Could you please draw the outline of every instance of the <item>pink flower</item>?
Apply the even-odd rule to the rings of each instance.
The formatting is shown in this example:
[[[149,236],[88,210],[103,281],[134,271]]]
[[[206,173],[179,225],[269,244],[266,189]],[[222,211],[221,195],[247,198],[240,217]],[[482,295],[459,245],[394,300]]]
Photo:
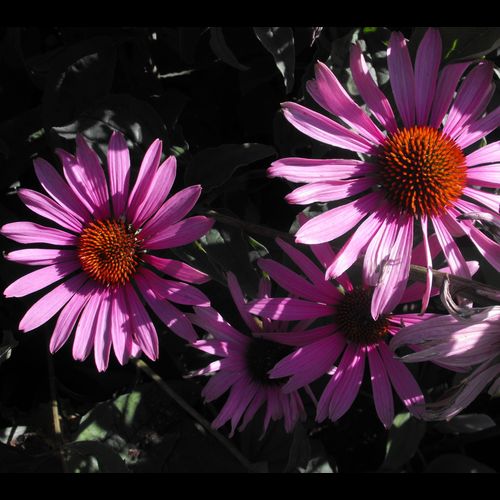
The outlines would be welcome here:
[[[230,391],[224,406],[212,424],[213,428],[218,428],[231,420],[231,438],[241,420],[240,431],[252,420],[261,406],[266,405],[264,420],[264,433],[272,420],[284,419],[285,430],[290,433],[299,419],[305,418],[305,411],[298,391],[289,391],[285,394],[281,389],[282,381],[269,378],[268,371],[291,350],[288,346],[268,340],[272,336],[269,332],[274,332],[278,328],[286,329],[286,324],[266,320],[259,322],[247,312],[244,297],[236,278],[232,273],[228,273],[228,286],[234,302],[249,330],[249,334],[241,333],[224,320],[220,314],[211,307],[205,308],[195,307],[195,314],[190,316],[192,322],[211,334],[213,339],[195,341],[192,346],[224,359],[210,363],[207,367],[195,373],[196,375],[213,374],[201,393],[207,402],[213,401],[226,392]],[[270,285],[269,280],[261,279],[259,297],[267,297]]]
[[[495,88],[492,82],[493,64],[483,60],[467,73],[454,98],[455,88],[470,62],[450,64],[439,71],[442,50],[439,30],[431,28],[427,31],[418,48],[414,67],[411,61],[406,41],[401,33],[391,33],[387,57],[392,90],[401,121],[397,120],[388,100],[372,79],[359,46],[352,45],[350,67],[358,91],[381,128],[353,101],[330,70],[319,61],[315,68],[316,79],[308,82],[307,89],[316,102],[327,111],[341,119],[347,127],[319,113],[290,101],[282,105],[286,119],[300,131],[319,141],[357,153],[364,159],[321,159],[287,158],[276,161],[268,170],[270,177],[283,177],[292,182],[307,183],[288,194],[287,201],[296,204],[337,201],[350,197],[350,201],[319,215],[305,224],[295,235],[298,243],[315,244],[331,241],[354,230],[335,258],[327,262],[326,279],[338,277],[360,256],[364,254],[363,274],[368,285],[375,287],[371,308],[373,317],[388,313],[397,305],[406,288],[415,231],[427,246],[432,226],[453,274],[470,278],[470,272],[454,238],[467,235],[483,256],[496,268],[500,270],[500,245],[487,237],[468,220],[458,223],[456,217],[469,212],[498,213],[500,196],[476,189],[472,186],[500,188],[500,142],[495,142],[469,153],[463,151],[496,129],[500,122],[500,107],[484,115]],[[426,251],[425,267],[432,268],[432,257]],[[429,272],[427,294],[433,277]]]
[[[20,322],[19,330],[28,332],[44,324],[60,311],[50,342],[50,352],[55,352],[65,343],[76,326],[73,348],[73,359],[85,360],[94,346],[95,361],[99,371],[104,371],[108,365],[111,345],[120,364],[143,351],[150,359],[158,358],[158,340],[155,327],[136,290],[155,313],[174,333],[189,341],[196,339],[196,333],[186,316],[170,303],[204,306],[210,305],[207,297],[193,286],[159,277],[158,272],[189,283],[204,283],[208,276],[182,262],[153,255],[152,251],[185,245],[199,238],[211,228],[213,220],[198,215],[181,221],[195,204],[201,192],[201,186],[189,186],[166,200],[176,176],[176,159],[171,155],[160,165],[162,142],[156,139],[144,156],[134,187],[129,191],[130,159],[124,136],[114,132],[108,147],[108,182],[97,155],[81,137],[77,137],[76,157],[62,150],[57,151],[63,165],[65,181],[52,165],[39,158],[34,161],[36,175],[49,196],[27,189],[19,189],[18,194],[28,208],[65,229],[58,229],[29,222],[16,222],[4,225],[0,230],[1,234],[20,243],[49,245],[49,248],[33,248],[9,252],[5,257],[14,262],[43,267],[22,277],[10,285],[3,293],[8,297],[21,297],[61,282],[30,308]]]
[[[418,345],[418,352],[404,356],[400,359],[405,362],[433,361],[444,362],[451,367],[469,367],[473,365],[478,365],[467,378],[463,379],[458,387],[442,401],[430,404],[424,416],[427,420],[438,420],[452,418],[470,404],[488,384],[497,379],[489,393],[494,394],[500,387],[500,310],[500,306],[493,306],[467,319],[459,319],[450,315],[436,317],[424,323],[416,324],[402,330],[399,335],[392,339],[390,346],[394,351],[405,344]]]
[[[324,280],[324,271],[305,255],[292,246],[278,239],[277,243],[302,272],[305,278],[272,259],[259,259],[259,266],[281,287],[297,298],[263,298],[250,303],[249,312],[265,318],[282,321],[300,321],[293,333],[275,333],[267,335],[270,339],[297,347],[293,352],[281,360],[270,372],[271,378],[291,377],[283,387],[285,393],[295,391],[328,373],[332,375],[320,398],[317,409],[317,421],[323,421],[328,417],[335,421],[347,412],[357,395],[362,382],[367,358],[376,412],[385,427],[390,427],[394,418],[393,388],[411,413],[420,418],[425,397],[410,372],[403,363],[395,359],[387,344],[387,338],[394,335],[405,325],[424,324],[433,314],[382,314],[375,321],[370,312],[371,290],[368,286],[354,287],[345,273],[336,280],[341,286],[341,290],[331,282]],[[336,257],[328,243],[310,246],[323,268]],[[324,326],[302,331],[304,326],[323,317]],[[407,292],[407,300],[412,300],[420,293],[417,286]],[[421,245],[415,253],[415,258],[421,258],[424,251]],[[434,289],[433,294],[440,293]]]

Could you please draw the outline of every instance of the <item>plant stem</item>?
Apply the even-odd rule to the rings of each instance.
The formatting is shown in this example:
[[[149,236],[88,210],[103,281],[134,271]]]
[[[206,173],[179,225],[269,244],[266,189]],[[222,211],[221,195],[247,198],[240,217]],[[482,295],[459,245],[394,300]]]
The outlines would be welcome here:
[[[257,472],[257,467],[253,464],[234,446],[232,442],[216,430],[211,427],[210,422],[194,409],[163,380],[152,368],[143,361],[139,359],[134,360],[135,365],[147,375],[187,413],[198,422],[222,445],[250,472]]]

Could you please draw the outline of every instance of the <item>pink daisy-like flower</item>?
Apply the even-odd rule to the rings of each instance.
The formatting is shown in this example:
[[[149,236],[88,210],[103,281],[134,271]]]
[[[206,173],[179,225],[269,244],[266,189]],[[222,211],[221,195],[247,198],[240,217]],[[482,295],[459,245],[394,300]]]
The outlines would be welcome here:
[[[493,306],[468,319],[459,319],[450,315],[436,317],[424,323],[412,325],[401,331],[399,335],[393,338],[390,344],[390,348],[395,350],[404,345],[410,344],[418,346],[418,352],[407,355],[400,359],[405,362],[419,362],[424,361],[443,362],[452,367],[468,367],[472,365],[478,365],[470,375],[460,382],[460,388],[442,401],[429,405],[428,411],[424,414],[424,418],[431,420],[449,419],[456,415],[472,402],[488,384],[495,380],[490,390],[490,394],[495,394],[500,388],[500,306]]]
[[[349,197],[354,199],[313,218],[296,233],[296,242],[315,244],[331,241],[356,228],[335,258],[327,263],[326,280],[340,276],[360,255],[364,254],[363,274],[367,284],[375,287],[371,308],[374,319],[391,311],[398,303],[405,289],[408,278],[414,235],[427,243],[432,226],[453,274],[469,278],[470,274],[464,258],[454,238],[467,235],[483,256],[496,268],[500,270],[500,246],[486,236],[468,220],[458,223],[456,217],[469,212],[498,213],[500,196],[478,190],[472,186],[500,187],[500,142],[495,142],[466,154],[466,149],[496,129],[500,122],[500,107],[484,116],[495,87],[492,81],[493,64],[482,60],[467,74],[453,99],[456,86],[470,62],[450,64],[439,71],[442,50],[439,30],[430,28],[425,34],[418,48],[414,67],[411,61],[406,41],[401,33],[392,33],[387,54],[391,88],[402,121],[397,120],[389,102],[371,76],[359,46],[352,45],[350,57],[350,69],[359,93],[383,130],[348,95],[332,72],[320,61],[315,68],[315,79],[307,83],[308,92],[321,107],[346,123],[346,127],[319,113],[295,103],[287,102],[282,105],[286,119],[300,131],[319,141],[361,154],[366,160],[285,158],[275,162],[268,170],[270,177],[283,177],[293,182],[308,183],[286,196],[289,203],[302,204],[336,201]],[[427,251],[425,266],[429,269],[427,293],[431,286],[432,259]]]
[[[77,137],[76,157],[62,150],[57,151],[63,165],[65,181],[52,165],[40,158],[34,161],[36,175],[49,196],[27,189],[19,189],[18,194],[28,208],[65,229],[58,229],[29,222],[15,222],[4,225],[0,230],[1,234],[20,243],[50,245],[50,248],[33,248],[9,252],[5,257],[14,262],[43,267],[22,277],[10,285],[3,293],[8,297],[22,297],[64,280],[35,303],[18,324],[21,331],[28,332],[44,324],[61,310],[50,341],[50,352],[55,352],[65,343],[76,325],[72,356],[77,360],[85,360],[94,346],[95,363],[100,372],[108,367],[111,345],[120,364],[143,351],[150,359],[158,358],[158,340],[156,330],[142,301],[140,295],[160,319],[176,334],[189,341],[196,340],[196,333],[186,316],[169,302],[188,305],[209,306],[209,301],[203,293],[189,284],[160,277],[159,272],[188,283],[202,283],[208,280],[208,276],[182,262],[153,255],[153,251],[185,245],[201,237],[213,226],[213,220],[200,215],[182,220],[195,204],[201,192],[201,186],[189,186],[166,200],[176,176],[176,159],[171,155],[160,165],[162,146],[161,140],[154,141],[145,154],[134,186],[129,193],[130,163],[129,152],[124,137],[114,132],[108,146],[108,182],[98,157],[81,136]]]
[[[211,334],[215,338],[208,340],[199,340],[193,343],[194,347],[223,358],[210,364],[205,368],[194,373],[198,375],[213,374],[204,388],[202,392],[206,402],[211,402],[229,390],[227,400],[212,425],[217,429],[230,420],[232,437],[240,421],[239,431],[243,430],[262,406],[266,405],[264,420],[264,433],[268,428],[270,421],[284,419],[285,431],[291,432],[298,420],[305,418],[305,412],[299,392],[295,390],[284,393],[281,389],[283,381],[275,378],[269,378],[268,371],[291,350],[288,346],[268,340],[271,332],[287,330],[287,323],[266,321],[261,322],[247,312],[245,299],[236,278],[232,273],[228,273],[227,278],[229,289],[234,302],[241,316],[249,330],[249,334],[241,333],[224,320],[218,312],[210,307],[205,308],[195,307],[195,314],[189,315],[192,322]],[[269,295],[270,281],[265,279],[261,279],[258,296],[263,298]]]
[[[340,357],[340,361],[320,398],[317,409],[317,420],[322,421],[328,417],[335,421],[347,412],[357,395],[362,382],[367,358],[371,377],[371,381],[376,412],[384,426],[388,428],[392,423],[394,415],[393,388],[411,413],[420,418],[423,408],[424,398],[418,384],[403,362],[395,359],[387,344],[387,338],[397,334],[403,326],[426,323],[434,314],[383,314],[373,320],[370,307],[373,290],[368,286],[354,287],[345,273],[336,279],[341,286],[341,291],[331,282],[324,280],[324,269],[336,256],[328,243],[311,245],[311,249],[323,267],[323,271],[302,252],[277,238],[277,243],[304,274],[305,278],[272,259],[259,259],[259,266],[277,283],[294,297],[261,299],[251,302],[249,309],[250,313],[275,320],[311,322],[319,318],[328,318],[327,326],[316,328],[314,336],[306,331],[299,331],[293,335],[282,333],[269,334],[270,339],[299,347],[276,365],[270,372],[271,378],[291,377],[283,387],[284,392],[294,391],[329,373]],[[414,284],[405,291],[404,302],[421,299],[424,284]],[[426,249],[420,243],[415,249],[412,263],[419,264],[425,257]],[[433,256],[439,251],[434,239],[430,238]],[[470,269],[473,274],[478,266],[476,262],[469,262]],[[432,289],[432,295],[438,294],[440,290]],[[301,223],[306,218],[300,216]]]

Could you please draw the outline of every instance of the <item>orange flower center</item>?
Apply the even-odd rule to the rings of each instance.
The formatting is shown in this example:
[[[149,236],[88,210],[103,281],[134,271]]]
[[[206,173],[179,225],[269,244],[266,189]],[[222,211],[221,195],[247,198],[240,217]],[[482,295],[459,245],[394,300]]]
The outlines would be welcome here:
[[[128,282],[136,270],[139,262],[140,242],[137,238],[134,230],[130,226],[126,226],[124,222],[110,219],[90,222],[83,230],[80,236],[78,246],[78,256],[83,270],[93,279],[103,284],[108,285],[124,284]]]
[[[361,288],[355,288],[354,290],[347,292],[342,300],[338,305],[334,317],[335,322],[348,341],[353,343],[365,345],[370,345],[378,342],[384,338],[388,332],[389,323],[385,316],[381,316],[375,321],[371,315],[371,304],[372,292]]]
[[[410,128],[401,129],[386,139],[379,153],[379,175],[381,184],[385,191],[387,198],[397,205],[403,210],[413,215],[441,215],[445,208],[453,204],[461,195],[466,183],[466,164],[465,157],[460,147],[451,138],[434,128],[427,126],[414,126]]]

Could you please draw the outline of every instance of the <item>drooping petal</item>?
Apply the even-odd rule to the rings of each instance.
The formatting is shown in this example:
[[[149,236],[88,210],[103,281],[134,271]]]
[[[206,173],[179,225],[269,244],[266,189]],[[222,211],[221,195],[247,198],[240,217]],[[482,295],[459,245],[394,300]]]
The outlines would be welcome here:
[[[336,77],[324,63],[318,61],[315,66],[315,80],[311,80],[307,82],[306,86],[309,93],[324,109],[339,117],[364,137],[375,144],[379,144],[386,138],[366,114],[352,99],[344,89]]]
[[[391,35],[387,52],[387,61],[390,77],[390,82],[396,104],[402,118],[405,127],[412,127],[415,123],[415,79],[412,65],[406,41],[401,32],[393,32]]]
[[[131,285],[127,284],[124,289],[127,303],[127,307],[134,337],[135,340],[145,354],[152,360],[158,359],[158,338],[156,330],[145,308]]]
[[[141,202],[143,201],[160,163],[162,151],[162,140],[156,139],[150,146],[146,152],[142,161],[137,178],[128,200],[128,213],[134,214]]]
[[[500,105],[497,108],[483,117],[469,123],[465,126],[457,137],[455,137],[455,143],[463,149],[472,144],[485,137],[500,126]]]
[[[52,249],[30,248],[28,249],[15,250],[4,255],[4,259],[14,262],[32,266],[56,264],[77,259],[77,253],[73,250]]]
[[[147,238],[154,235],[163,229],[176,223],[186,216],[196,203],[201,193],[202,189],[200,185],[192,185],[176,193],[164,203],[158,211],[145,225],[142,230],[142,237]]]
[[[256,315],[261,315],[268,318],[276,320],[286,320],[288,321],[322,317],[331,315],[335,312],[335,308],[329,305],[316,303],[298,299],[290,298],[270,298],[266,299],[259,299],[249,303],[249,312]]]
[[[442,46],[439,30],[430,27],[426,32],[418,48],[415,63],[415,89],[416,125],[427,125],[427,123],[436,88],[436,83],[441,60]]]
[[[15,222],[3,225],[0,229],[0,234],[17,242],[26,244],[35,243],[44,243],[52,245],[71,246],[76,246],[78,242],[77,236],[58,229],[44,226],[30,222]]]
[[[68,185],[59,174],[53,166],[42,158],[36,158],[34,161],[34,168],[38,179],[45,190],[61,207],[79,221],[86,222],[90,220],[90,214],[86,207],[74,193]]]
[[[196,325],[210,333],[217,339],[230,343],[236,344],[244,348],[246,347],[249,341],[249,337],[244,335],[238,331],[228,323],[224,319],[214,308],[202,308],[194,307],[195,314],[190,314],[189,317],[192,322]]]
[[[422,302],[421,313],[425,312],[428,306],[431,294],[432,288],[433,275],[432,270],[432,256],[431,249],[429,244],[428,231],[428,219],[426,215],[421,215],[421,225],[423,238],[423,242],[425,251],[425,258],[426,276],[425,289],[424,293],[422,297]]]
[[[172,248],[189,244],[205,235],[212,227],[215,221],[213,219],[203,216],[194,216],[183,220],[165,228],[144,241],[144,247],[151,250],[160,249]]]
[[[480,190],[468,187],[463,187],[463,194],[479,202],[483,205],[498,213],[500,209],[500,196]],[[500,182],[497,178],[497,181],[493,187],[500,186]]]
[[[116,287],[111,295],[111,336],[114,353],[119,363],[123,366],[129,359],[132,347],[132,329],[129,318],[128,308],[123,287]]]
[[[321,142],[334,146],[353,151],[370,154],[374,152],[375,148],[373,144],[358,134],[346,128],[323,115],[307,108],[299,104],[291,102],[282,103],[285,118],[297,129],[307,135]]]
[[[383,425],[387,429],[391,426],[394,418],[394,405],[391,385],[383,362],[379,354],[376,346],[368,346],[367,350],[371,379],[374,402],[377,414]]]
[[[417,417],[421,416],[423,411],[424,397],[420,388],[408,368],[401,362],[393,358],[393,354],[383,342],[379,342],[378,349],[392,385],[403,402],[410,412]]]
[[[94,355],[97,371],[102,372],[106,370],[108,366],[112,340],[111,327],[112,329],[110,289],[105,289],[102,295],[99,310],[97,314],[96,320],[94,340]]]
[[[84,273],[81,273],[65,281],[49,292],[36,302],[25,314],[21,320],[19,326],[19,330],[26,332],[33,330],[46,322],[54,316],[71,298],[80,288],[88,278]]]
[[[374,164],[358,160],[344,159],[320,159],[298,158],[283,158],[272,163],[271,167],[266,170],[269,177],[282,177],[292,182],[300,182],[311,183],[321,181],[336,181],[346,179],[353,177],[361,177],[376,172],[377,166]]]
[[[136,283],[143,297],[154,312],[164,323],[168,327],[177,335],[189,342],[196,340],[197,336],[195,331],[191,323],[184,313],[180,311],[166,300],[159,297],[145,280],[138,279]],[[151,328],[145,333],[150,336],[152,335]],[[152,348],[156,345],[154,340],[150,340]]]
[[[226,276],[227,278],[227,284],[232,298],[235,305],[236,306],[241,317],[252,332],[258,328],[256,322],[252,316],[248,311],[247,303],[246,302],[243,293],[236,277],[233,272],[228,272]]]
[[[292,346],[297,346],[299,347],[307,345],[332,335],[337,330],[337,326],[333,323],[329,323],[329,324],[305,330],[301,329],[283,332],[279,331],[254,333],[254,335],[274,342]]]
[[[70,212],[66,212],[63,208],[47,196],[32,190],[24,188],[18,189],[18,194],[22,202],[30,209],[34,212],[52,221],[65,228],[78,233],[82,228],[81,224],[77,219],[72,216]]]
[[[396,132],[397,128],[396,120],[392,109],[388,100],[381,90],[380,90],[370,74],[359,45],[352,44],[350,54],[350,67],[354,81],[359,92],[365,102],[375,117],[382,125],[386,129],[391,133]]]
[[[188,305],[209,306],[210,302],[204,293],[192,286],[181,282],[164,279],[142,266],[135,275],[136,282],[142,281],[143,288],[151,288],[157,297],[162,299],[166,299],[175,303]]]
[[[317,182],[299,187],[284,197],[289,204],[309,204],[317,202],[325,202],[334,201],[350,197],[358,194],[372,187],[377,183],[376,179],[368,177],[351,180],[335,181]]]
[[[489,88],[491,83],[493,72],[493,64],[488,61],[483,61],[473,68],[467,76],[460,87],[449,113],[448,118],[443,128],[443,132],[453,138],[462,128],[465,125],[477,114],[476,111],[483,100],[484,95],[489,93]]]
[[[174,156],[170,156],[161,164],[148,185],[143,199],[134,210],[129,209],[129,216],[136,227],[139,227],[154,214],[156,213],[168,195],[176,177],[176,160]]]
[[[228,347],[229,346],[227,342],[216,340],[198,340],[190,344],[194,347],[200,350],[216,356],[225,357],[229,355],[230,351]]]
[[[202,284],[211,280],[210,276],[198,270],[183,262],[176,260],[166,258],[162,258],[149,254],[144,254],[143,260],[157,269],[170,276],[179,280],[195,284]]]
[[[316,244],[330,241],[344,234],[351,229],[367,215],[378,207],[382,200],[382,195],[379,193],[372,193],[349,203],[327,211],[307,221],[296,233],[296,242],[308,244]]]
[[[68,339],[76,323],[83,308],[87,303],[95,288],[93,281],[87,281],[73,296],[64,307],[58,317],[50,342],[49,348],[51,353],[57,352]]]
[[[463,63],[446,64],[442,70],[441,70],[432,106],[431,115],[429,122],[430,127],[439,128],[449,108],[455,92],[459,80],[466,69],[469,66],[470,62]]]
[[[79,261],[74,260],[55,264],[38,269],[18,279],[8,286],[4,291],[5,297],[22,297],[40,290],[58,281],[81,267]]]
[[[89,355],[94,343],[97,320],[102,299],[103,289],[99,287],[95,287],[92,291],[89,299],[82,312],[76,328],[74,338],[72,350],[73,358],[79,361],[84,361]]]
[[[120,132],[114,131],[109,142],[107,156],[108,170],[109,174],[111,202],[112,202],[114,216],[117,218],[121,217],[125,212],[127,204],[129,186],[130,172],[130,157],[128,148],[124,137]]]

